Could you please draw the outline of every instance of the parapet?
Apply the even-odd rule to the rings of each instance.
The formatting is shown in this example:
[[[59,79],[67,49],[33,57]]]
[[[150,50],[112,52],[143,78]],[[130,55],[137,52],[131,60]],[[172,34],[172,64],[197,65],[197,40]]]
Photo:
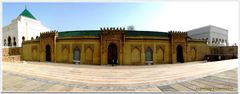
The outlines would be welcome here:
[[[124,31],[126,29],[123,27],[104,27],[99,29],[102,31]]]
[[[40,34],[40,38],[49,37],[58,36],[58,31],[54,30],[50,30],[52,31],[45,32],[41,32]]]
[[[125,28],[123,27],[102,27],[104,28],[100,28],[100,32],[101,31],[103,35],[110,35],[108,34],[113,35],[118,34],[116,35],[123,34],[125,30]]]
[[[172,36],[170,37],[174,36],[183,37],[187,37],[187,32],[179,31],[169,31],[169,36]]]

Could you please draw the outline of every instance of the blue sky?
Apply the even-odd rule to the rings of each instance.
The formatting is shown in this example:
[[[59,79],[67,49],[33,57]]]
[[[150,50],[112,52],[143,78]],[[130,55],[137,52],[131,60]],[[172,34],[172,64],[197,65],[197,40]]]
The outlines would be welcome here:
[[[219,1],[215,2],[211,1],[183,1],[179,2],[175,1],[170,2],[138,2],[134,3],[126,2],[115,2],[110,3],[102,2],[91,2],[87,3],[85,2],[69,3],[63,2],[61,3],[57,2],[35,3],[37,2],[27,3],[3,3],[3,26],[7,25],[15,18],[24,10],[26,4],[28,10],[49,29],[61,31],[74,30],[98,30],[102,27],[126,27],[132,24],[135,28],[135,30],[141,30],[160,31],[167,32],[171,30],[180,31],[186,31],[205,26],[212,25],[223,28],[228,30],[229,44],[238,43],[239,11],[238,2],[228,1]]]
[[[142,3],[3,3],[3,26],[9,24],[11,20],[15,18],[25,9],[25,5],[26,5],[28,10],[39,20],[47,27],[51,29],[56,29],[61,31],[64,30],[70,30],[93,29],[100,29],[100,27],[125,27],[130,25],[134,25],[136,29],[137,28],[141,29],[142,26],[145,21],[155,13],[160,11],[155,9],[159,9],[161,4],[159,2],[158,4],[150,3],[146,4]]]

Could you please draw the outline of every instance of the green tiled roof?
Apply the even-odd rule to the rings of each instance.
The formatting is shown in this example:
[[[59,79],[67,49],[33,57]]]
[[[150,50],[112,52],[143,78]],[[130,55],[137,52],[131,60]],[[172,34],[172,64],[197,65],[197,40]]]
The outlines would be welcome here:
[[[26,9],[18,16],[23,16],[33,19],[37,20],[36,19],[27,9]]]
[[[129,30],[125,31],[126,35],[129,36],[155,36],[168,37],[168,33],[167,32],[163,32],[151,31],[127,31]]]
[[[100,35],[100,31],[98,30],[82,30],[78,31],[70,31],[58,32],[58,37],[62,37],[73,36],[99,36]]]
[[[76,31],[64,31],[58,32],[58,37],[67,37],[71,36],[69,37],[74,36],[100,36],[101,32],[100,30],[78,30]],[[166,32],[149,31],[132,31],[126,30],[125,33],[126,36],[155,36],[168,37],[168,33]]]

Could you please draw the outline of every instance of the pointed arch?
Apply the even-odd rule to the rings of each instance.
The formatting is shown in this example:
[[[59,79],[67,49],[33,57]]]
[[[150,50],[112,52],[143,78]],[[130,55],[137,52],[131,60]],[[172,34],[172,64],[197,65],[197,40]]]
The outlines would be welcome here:
[[[63,57],[62,58],[64,62],[67,62],[68,60],[68,51],[66,47],[65,48],[64,47],[62,51]]]
[[[197,57],[197,53],[196,48],[192,48],[191,51],[191,57],[192,61],[195,61]]]
[[[85,55],[85,63],[88,64],[93,64],[93,52],[91,48],[89,46],[86,50]]]
[[[131,57],[132,64],[140,64],[141,62],[141,53],[139,49],[137,48],[135,48],[132,50]]]
[[[160,63],[164,63],[164,50],[160,47],[161,48],[157,49],[157,56],[156,54],[157,58],[157,62]]]
[[[35,49],[33,49],[32,54],[32,59],[33,61],[37,60],[37,50]]]

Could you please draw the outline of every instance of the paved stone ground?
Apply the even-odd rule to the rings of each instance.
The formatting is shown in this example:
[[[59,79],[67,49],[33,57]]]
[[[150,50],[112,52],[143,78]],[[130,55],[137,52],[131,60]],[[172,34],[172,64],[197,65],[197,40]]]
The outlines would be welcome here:
[[[190,92],[195,91],[224,91],[237,92],[237,60],[226,60],[228,61],[211,62],[205,63],[199,62],[195,62],[179,64],[166,64],[162,65],[140,66],[118,66],[112,67],[108,65],[101,66],[97,65],[77,65],[71,64],[49,63],[32,62],[24,63],[17,63],[3,62],[3,91],[71,91],[75,92],[78,91],[84,92],[95,91],[138,91],[147,92],[151,91],[156,92],[182,91],[186,91]]]

